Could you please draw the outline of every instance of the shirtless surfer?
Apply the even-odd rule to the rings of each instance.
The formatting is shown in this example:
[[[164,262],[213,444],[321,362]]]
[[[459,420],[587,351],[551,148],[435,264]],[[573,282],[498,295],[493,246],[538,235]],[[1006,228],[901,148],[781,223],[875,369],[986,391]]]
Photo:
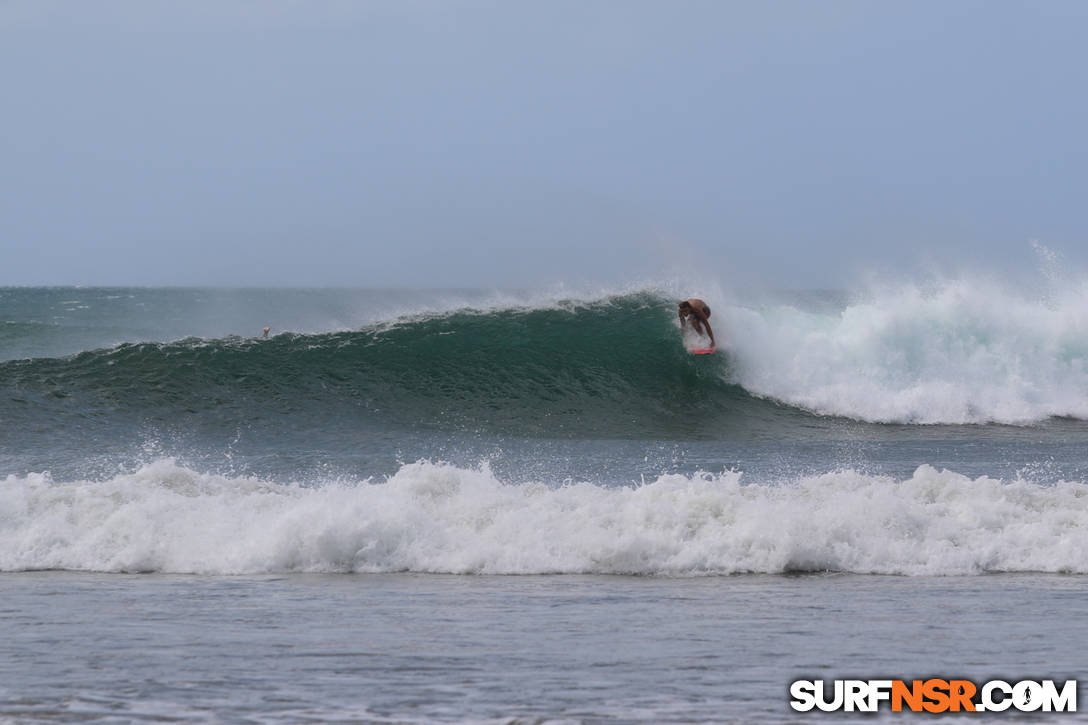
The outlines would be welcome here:
[[[702,335],[704,324],[712,347],[716,347],[713,332],[708,319],[711,313],[709,306],[703,300],[696,298],[691,298],[678,304],[678,314],[682,329],[686,322],[690,321],[693,327],[698,334]]]

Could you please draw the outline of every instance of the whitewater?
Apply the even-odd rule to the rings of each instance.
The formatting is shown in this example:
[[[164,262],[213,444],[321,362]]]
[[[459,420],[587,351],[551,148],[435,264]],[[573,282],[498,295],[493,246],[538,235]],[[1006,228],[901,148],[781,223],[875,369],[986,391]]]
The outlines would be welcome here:
[[[668,475],[638,486],[503,484],[485,466],[475,470],[423,462],[406,465],[387,481],[307,487],[197,473],[166,459],[108,481],[56,484],[48,476],[8,477],[0,491],[0,571],[51,570],[228,574],[303,572],[409,572],[463,574],[614,574],[690,576],[750,573],[846,572],[863,574],[954,575],[1005,572],[1088,573],[1088,485],[1081,483],[1038,484],[968,477],[923,465],[903,481],[846,470],[777,485],[745,483],[741,473]]]
[[[1001,423],[1023,425],[1055,417],[1088,418],[1088,286],[1074,285],[1053,296],[1032,296],[986,281],[951,280],[927,286],[901,285],[882,288],[832,313],[810,311],[783,304],[754,309],[743,306],[729,307],[726,324],[737,361],[737,380],[751,392],[821,413],[875,422],[937,424]]]

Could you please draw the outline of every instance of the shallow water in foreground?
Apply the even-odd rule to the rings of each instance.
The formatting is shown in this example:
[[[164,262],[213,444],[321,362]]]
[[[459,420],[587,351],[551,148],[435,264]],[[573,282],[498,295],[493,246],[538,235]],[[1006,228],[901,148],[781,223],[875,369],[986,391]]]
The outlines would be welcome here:
[[[1083,642],[1088,641],[1088,603],[1080,576],[1015,574],[962,577],[901,577],[828,574],[796,576],[753,575],[685,579],[609,576],[453,576],[406,574],[214,577],[41,572],[0,575],[0,719],[18,722],[160,722],[177,721],[264,722],[761,722],[829,721],[827,717],[790,711],[787,685],[794,679],[957,677],[972,679],[1074,679],[1084,668]]]

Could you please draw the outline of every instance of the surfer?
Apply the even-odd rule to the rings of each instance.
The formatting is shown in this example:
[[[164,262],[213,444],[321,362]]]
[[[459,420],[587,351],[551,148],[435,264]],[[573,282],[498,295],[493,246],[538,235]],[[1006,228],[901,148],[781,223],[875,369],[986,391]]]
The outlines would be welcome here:
[[[265,326],[263,329],[262,339],[267,339],[269,335],[270,330],[270,326]]]
[[[707,334],[710,339],[712,347],[716,347],[713,332],[708,319],[711,313],[709,306],[702,300],[697,298],[692,298],[678,303],[678,314],[682,329],[686,322],[690,321],[695,330],[699,335],[703,335],[703,327],[705,324]]]

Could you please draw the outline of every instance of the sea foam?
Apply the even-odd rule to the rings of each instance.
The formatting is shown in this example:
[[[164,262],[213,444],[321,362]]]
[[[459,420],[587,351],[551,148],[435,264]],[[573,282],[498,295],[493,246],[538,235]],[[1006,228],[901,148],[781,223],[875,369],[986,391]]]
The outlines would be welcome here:
[[[725,323],[736,379],[749,392],[817,412],[875,422],[953,424],[989,423],[1027,424],[1053,417],[1088,419],[1088,285],[1070,283],[1047,294],[1027,294],[992,283],[962,279],[923,286],[911,284],[881,288],[835,312],[809,310],[789,305],[769,305],[758,308],[734,305],[725,309]]]
[[[639,486],[504,484],[484,466],[475,470],[428,462],[408,464],[387,480],[305,486],[201,473],[164,459],[106,481],[55,482],[46,474],[11,476],[0,482],[0,571],[67,570],[228,574],[279,572],[425,572],[467,574],[535,574],[574,573],[691,576],[753,572],[774,573],[827,571],[913,575],[952,575],[991,572],[1088,572],[1088,485],[1074,481],[1049,485],[969,477],[923,465],[904,481],[847,470],[789,481],[766,483],[746,482],[742,473],[666,475]]]

